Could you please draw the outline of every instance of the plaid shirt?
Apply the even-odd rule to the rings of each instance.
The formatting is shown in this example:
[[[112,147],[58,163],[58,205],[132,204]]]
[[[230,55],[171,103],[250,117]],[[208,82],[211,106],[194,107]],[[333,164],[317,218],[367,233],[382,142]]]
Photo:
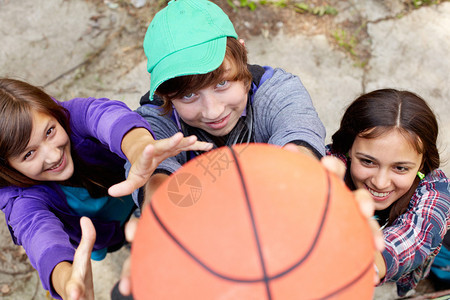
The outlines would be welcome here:
[[[398,295],[403,296],[410,290],[416,287],[417,283],[429,274],[430,269],[435,257],[439,252],[443,238],[450,225],[450,182],[442,170],[438,169],[429,173],[419,184],[410,201],[407,211],[396,219],[392,225],[383,229],[385,244],[385,249],[382,254],[386,263],[386,274],[380,284],[390,280],[396,282]],[[346,156],[341,154],[331,154],[329,144],[326,150],[326,155],[333,155],[341,159],[347,166],[348,162]]]

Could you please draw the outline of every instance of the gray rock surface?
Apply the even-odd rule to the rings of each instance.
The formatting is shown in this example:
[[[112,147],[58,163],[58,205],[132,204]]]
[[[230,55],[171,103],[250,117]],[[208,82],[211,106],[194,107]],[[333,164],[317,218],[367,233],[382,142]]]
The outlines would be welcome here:
[[[249,53],[250,63],[264,64],[283,68],[299,76],[311,95],[318,112],[327,129],[327,143],[336,129],[345,107],[359,94],[383,87],[391,87],[411,90],[424,97],[438,115],[440,128],[439,144],[443,161],[449,161],[450,133],[450,76],[450,2],[444,1],[437,5],[412,9],[410,1],[365,0],[333,1],[327,2],[339,10],[338,15],[320,17],[291,14],[273,9],[259,8],[254,12],[245,12],[249,18],[239,17],[244,9],[230,15],[234,23],[239,22],[238,33],[245,38]],[[7,76],[25,80],[33,84],[44,86],[49,93],[61,99],[69,99],[76,96],[107,97],[124,101],[133,109],[137,107],[140,96],[149,89],[149,78],[141,45],[145,29],[158,6],[150,0],[143,8],[133,7],[126,1],[74,0],[20,0],[0,0],[0,76]],[[39,282],[36,272],[31,268],[21,247],[13,246],[6,226],[0,226],[0,294],[2,299],[49,299]],[[109,291],[119,276],[122,263],[129,253],[125,248],[109,256],[103,261],[93,263],[96,299],[109,299]],[[342,28],[359,37],[354,47],[365,55],[352,55],[338,46],[340,40],[333,37],[333,33]],[[396,299],[396,293],[391,284],[376,289],[374,299]],[[246,34],[246,30],[254,30],[262,27],[259,35]],[[273,18],[273,20],[263,19],[261,25],[254,22],[253,18]],[[450,175],[450,165],[446,164],[442,168]],[[353,24],[354,31],[349,30],[348,24]],[[275,30],[268,28],[273,22]],[[291,18],[279,18],[286,15]]]

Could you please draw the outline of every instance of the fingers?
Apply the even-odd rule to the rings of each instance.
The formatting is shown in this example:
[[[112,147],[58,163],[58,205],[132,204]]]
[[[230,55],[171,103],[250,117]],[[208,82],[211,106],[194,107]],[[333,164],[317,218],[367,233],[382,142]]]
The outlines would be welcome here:
[[[125,226],[125,236],[127,240],[127,241],[131,243],[134,239],[134,237],[137,227],[139,218],[132,217],[127,223]]]
[[[353,192],[356,199],[359,205],[361,211],[365,217],[372,217],[374,213],[375,208],[374,205],[372,198],[369,192],[363,189],[358,189]]]
[[[67,284],[66,291],[67,296],[68,294],[69,300],[76,300],[83,299],[82,296],[84,293],[84,287],[74,282],[71,281]]]
[[[187,145],[192,144],[196,141],[196,137],[194,136],[183,138],[183,135],[180,131],[169,138],[158,140],[154,143],[156,155],[160,155],[169,151],[172,151],[178,147],[178,149],[181,143],[183,143],[185,147]]]
[[[178,133],[173,136],[167,139],[158,140],[155,145],[156,151],[159,155],[164,154],[165,158],[172,156],[174,156],[183,151],[191,150],[204,151],[208,151],[212,149],[213,145],[212,143],[198,141],[196,136],[183,137],[182,133]]]
[[[196,136],[188,136],[190,137],[185,137],[180,140],[170,141],[170,146],[168,145],[164,145],[168,148],[165,148],[166,151],[173,151],[171,155],[175,155],[183,151],[191,150],[202,151],[208,151],[212,149],[213,145],[214,144],[206,142],[200,141],[198,141]]]
[[[375,246],[376,250],[377,250],[381,252],[384,250],[385,246],[384,242],[384,238],[377,221],[375,219],[371,218],[367,221],[369,221],[369,225],[372,231],[374,239]]]
[[[359,189],[353,192],[356,199],[359,205],[360,210],[367,219],[373,235],[375,246],[378,251],[383,251],[384,247],[384,239],[381,231],[377,221],[373,218],[374,210],[374,204],[371,196],[368,191],[363,189]]]
[[[200,141],[195,141],[193,144],[182,148],[181,151],[191,150],[202,151],[208,151],[212,149],[214,144]]]
[[[192,150],[208,151],[214,146],[210,143],[196,141],[198,140],[196,136],[183,137],[183,133],[178,133],[169,138],[156,141],[154,144],[150,144],[145,147],[142,153],[133,164],[126,180],[112,186],[108,190],[109,195],[115,197],[119,197],[131,194],[135,190],[143,186],[148,180],[158,165],[164,160],[169,157],[174,156],[183,151]]]
[[[124,196],[129,195],[135,190],[134,187],[139,185],[135,180],[132,184],[132,179],[128,179],[112,186],[108,189],[108,194],[113,197],[120,197]]]
[[[131,282],[130,275],[131,271],[130,270],[131,260],[129,256],[125,261],[122,268],[121,277],[118,288],[120,293],[125,296],[129,296],[131,293]]]
[[[120,293],[125,296],[127,296],[131,294],[131,284],[130,273],[131,273],[130,269],[131,261],[129,256],[125,261],[122,268],[121,277],[118,288]],[[139,219],[134,217],[129,220],[125,226],[125,235],[128,242],[132,242],[134,239],[135,234],[137,227]]]
[[[345,175],[346,169],[345,165],[342,161],[335,157],[331,156],[326,156],[321,159],[321,161],[322,165],[329,171],[333,173],[339,177],[339,178],[343,179]]]
[[[160,140],[159,139],[155,145],[156,151],[159,154],[164,153],[168,153],[167,157],[175,155],[183,151],[191,150],[208,151],[214,147],[212,143],[198,141],[196,136],[192,135],[193,136],[183,137],[182,133],[178,132],[178,133],[169,138]]]
[[[297,145],[292,143],[289,143],[287,144],[282,148],[292,152],[300,153],[300,151]]]
[[[375,285],[376,285],[380,283],[380,281],[379,272],[377,267],[375,263],[374,265],[374,270],[375,268],[374,276],[374,280],[373,278],[374,284]]]

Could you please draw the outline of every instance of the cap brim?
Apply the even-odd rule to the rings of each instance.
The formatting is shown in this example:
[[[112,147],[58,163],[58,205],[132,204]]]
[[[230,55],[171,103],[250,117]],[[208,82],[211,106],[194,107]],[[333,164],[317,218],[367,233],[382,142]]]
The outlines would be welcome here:
[[[154,68],[151,73],[151,80],[149,97],[151,102],[155,91],[159,85],[168,80],[175,77],[187,75],[204,74],[212,71],[218,68],[222,63],[225,56],[227,37],[225,36],[207,42],[202,44],[183,49],[179,51],[175,52],[161,60]]]

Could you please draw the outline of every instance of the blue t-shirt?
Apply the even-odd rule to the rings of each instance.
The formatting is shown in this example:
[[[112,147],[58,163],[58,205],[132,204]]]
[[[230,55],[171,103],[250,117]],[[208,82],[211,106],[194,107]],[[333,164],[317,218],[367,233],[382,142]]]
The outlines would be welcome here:
[[[67,202],[71,209],[78,215],[98,219],[104,221],[120,221],[121,226],[123,225],[130,215],[134,207],[134,203],[131,195],[119,198],[107,196],[96,198],[92,198],[86,189],[81,187],[61,186],[61,188],[66,196]],[[104,259],[107,253],[107,248],[103,248],[92,252],[91,258],[98,261]]]

